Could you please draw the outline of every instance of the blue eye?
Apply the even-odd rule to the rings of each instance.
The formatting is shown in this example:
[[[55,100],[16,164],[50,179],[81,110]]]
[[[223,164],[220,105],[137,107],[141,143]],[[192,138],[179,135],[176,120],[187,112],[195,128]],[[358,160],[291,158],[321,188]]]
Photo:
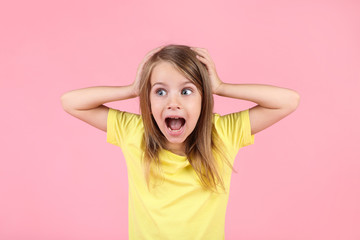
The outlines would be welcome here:
[[[183,89],[182,92],[183,95],[190,95],[193,91],[190,89]]]
[[[157,91],[156,89],[156,94],[160,96],[164,96],[166,93],[166,91],[162,89],[158,89]]]

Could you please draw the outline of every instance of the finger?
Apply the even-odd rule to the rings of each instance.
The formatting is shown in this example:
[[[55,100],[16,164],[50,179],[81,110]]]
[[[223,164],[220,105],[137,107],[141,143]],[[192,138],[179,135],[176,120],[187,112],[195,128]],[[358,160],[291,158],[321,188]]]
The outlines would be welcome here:
[[[165,45],[163,45],[161,46],[156,48],[152,50],[147,54],[149,55],[153,55],[154,54],[163,48]]]
[[[206,52],[202,50],[198,50],[198,53],[204,57],[210,59],[211,59],[211,58],[208,52]]]
[[[211,59],[210,55],[209,54],[206,50],[198,49],[195,50],[197,54],[201,55],[201,56],[206,58]]]
[[[209,62],[205,57],[198,55],[196,55],[197,58],[201,61],[205,63],[206,63],[206,66]]]
[[[206,66],[213,67],[213,62],[211,57],[210,56],[210,55],[206,49],[202,48],[195,48],[191,47],[191,49],[195,51],[197,53],[197,57],[201,62],[205,63]]]
[[[211,62],[211,58],[208,56],[202,53],[199,53],[196,55],[199,60],[207,61],[206,62],[206,63],[210,63]]]
[[[160,48],[155,48],[157,49],[154,49],[148,53],[148,56],[150,56],[154,54],[160,50]]]
[[[203,48],[191,47],[191,49],[199,52],[208,53],[207,49]]]
[[[147,53],[143,59],[143,62],[145,62],[149,59],[157,52],[158,52],[158,49],[153,49],[153,50]]]
[[[190,47],[190,49],[196,52],[202,52],[202,49],[200,48],[194,47]]]
[[[192,49],[200,49],[207,50],[205,48],[195,47],[189,47]]]
[[[200,50],[202,49],[196,48],[192,48],[190,49],[196,52],[197,53],[201,53],[199,52],[203,53],[204,52]]]
[[[154,52],[156,52],[162,49],[165,45],[163,45],[159,47],[154,49]]]

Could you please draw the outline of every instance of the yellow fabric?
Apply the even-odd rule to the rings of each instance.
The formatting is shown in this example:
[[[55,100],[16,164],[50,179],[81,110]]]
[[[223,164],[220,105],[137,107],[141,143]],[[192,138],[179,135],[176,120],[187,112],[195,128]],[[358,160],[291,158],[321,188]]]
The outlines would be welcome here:
[[[218,240],[225,239],[224,233],[225,225],[225,216],[229,193],[231,171],[229,167],[225,168],[223,178],[227,193],[215,193],[203,190],[198,177],[185,156],[181,156],[163,149],[159,154],[165,179],[162,183],[149,192],[144,175],[141,159],[143,155],[140,145],[144,129],[141,116],[136,114],[125,112],[110,108],[108,113],[107,126],[107,142],[121,147],[127,165],[129,189],[128,209],[129,225],[129,240],[136,240],[204,240]],[[240,148],[254,143],[254,135],[251,135],[251,130],[248,109],[243,111],[222,116],[218,114],[213,114],[214,125],[225,144],[227,152],[231,154],[231,165],[237,153]]]

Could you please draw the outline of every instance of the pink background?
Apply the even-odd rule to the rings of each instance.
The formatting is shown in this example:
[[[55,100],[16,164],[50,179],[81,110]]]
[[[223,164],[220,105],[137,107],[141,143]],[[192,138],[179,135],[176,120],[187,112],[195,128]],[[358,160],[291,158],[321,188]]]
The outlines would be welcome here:
[[[226,239],[258,240],[337,239],[360,240],[360,156],[359,152],[360,54],[360,1],[192,1],[188,0],[175,2],[165,1],[36,1],[3,1],[0,8],[0,85],[1,89],[0,214],[0,239],[8,240],[103,239],[128,239],[127,172],[121,149],[106,142],[107,134],[69,115],[61,107],[60,96],[66,91],[93,86],[113,86],[130,84],[134,79],[138,65],[149,50],[164,44],[174,43],[206,48],[215,62],[218,74],[224,82],[268,84],[293,89],[300,93],[301,101],[297,111],[255,136],[255,144],[241,149],[234,164],[238,174],[233,174],[225,228]],[[216,96],[216,112],[223,114],[251,107],[255,103]],[[119,102],[110,102],[106,106],[139,113],[138,98]]]

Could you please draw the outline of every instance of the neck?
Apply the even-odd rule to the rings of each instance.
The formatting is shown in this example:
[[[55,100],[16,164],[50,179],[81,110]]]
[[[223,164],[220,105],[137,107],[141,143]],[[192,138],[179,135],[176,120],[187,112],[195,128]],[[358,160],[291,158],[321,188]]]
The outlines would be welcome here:
[[[182,156],[186,156],[185,151],[185,144],[183,143],[167,143],[166,148],[168,150],[174,153]]]

